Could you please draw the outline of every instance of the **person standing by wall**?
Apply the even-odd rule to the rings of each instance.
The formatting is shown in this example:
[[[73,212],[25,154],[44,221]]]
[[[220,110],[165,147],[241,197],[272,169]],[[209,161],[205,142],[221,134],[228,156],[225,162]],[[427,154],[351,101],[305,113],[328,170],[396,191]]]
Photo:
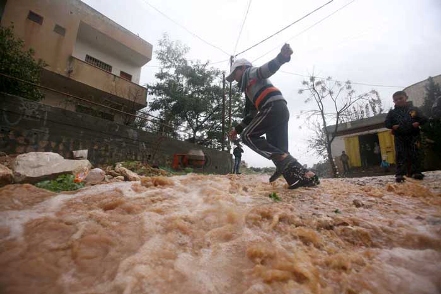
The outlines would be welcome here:
[[[349,173],[349,156],[344,152],[346,151],[342,151],[342,155],[341,153],[340,159],[342,163],[344,171],[344,175],[345,174]]]
[[[239,172],[240,166],[242,153],[244,152],[240,143],[239,142],[233,150],[233,153],[235,160],[234,164],[233,173],[238,174],[240,174],[240,170]]]
[[[381,149],[377,141],[376,143],[375,141],[373,150],[374,154],[374,157],[375,163],[381,162],[382,160],[381,153]]]

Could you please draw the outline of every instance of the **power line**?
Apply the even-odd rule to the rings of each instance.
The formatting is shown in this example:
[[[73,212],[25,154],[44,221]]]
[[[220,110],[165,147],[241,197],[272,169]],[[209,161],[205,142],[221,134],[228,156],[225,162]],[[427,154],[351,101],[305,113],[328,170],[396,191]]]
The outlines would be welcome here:
[[[227,58],[229,59],[219,60],[221,61],[211,62],[210,60],[206,61],[211,65],[212,65],[225,62],[229,61],[231,59]],[[165,66],[161,65],[145,65],[142,67],[153,68],[161,68]],[[188,61],[195,62],[200,60],[192,59],[185,59]]]
[[[215,45],[214,45],[207,41],[202,38],[195,33],[191,31],[184,26],[179,23],[171,18],[161,11],[149,3],[145,0],[143,0],[146,4],[155,10],[166,18],[180,27],[192,35],[208,45],[214,48],[219,50],[229,56],[231,55],[222,49]]]
[[[239,34],[237,39],[236,44],[234,48],[234,53],[232,54],[235,54],[237,47],[240,38],[246,21],[249,10],[252,0],[249,0],[248,5],[245,16],[243,20]]]
[[[299,36],[312,28],[325,20],[338,12],[354,2],[356,1],[354,0],[351,1],[338,9],[327,16],[316,22],[312,25],[307,28],[296,35],[288,39],[287,41],[289,41]],[[253,62],[265,56],[271,52],[279,48],[280,48],[280,44],[279,46],[275,47],[269,51],[257,58],[252,61]]]
[[[372,84],[357,82],[353,82],[351,81],[350,80],[351,84],[368,86],[383,87],[396,88],[400,88],[402,89],[406,87],[400,86],[383,85],[379,84]],[[287,74],[299,76],[303,77],[307,77],[307,78],[311,77],[310,75],[306,75],[295,73],[280,70],[280,72]],[[317,76],[314,76],[314,77],[327,80],[329,79],[327,78]],[[343,83],[342,81],[331,79],[328,80]]]
[[[330,1],[326,3],[312,11],[307,14],[299,19],[290,24],[273,34],[261,41],[252,46],[237,54],[234,56],[236,57],[241,54],[257,46],[271,38],[298,22],[302,20],[315,12],[319,10],[325,6],[334,1],[332,0],[330,0]]]
[[[225,62],[229,61],[231,59],[227,59],[225,60],[214,62],[212,62],[211,65],[212,65]]]

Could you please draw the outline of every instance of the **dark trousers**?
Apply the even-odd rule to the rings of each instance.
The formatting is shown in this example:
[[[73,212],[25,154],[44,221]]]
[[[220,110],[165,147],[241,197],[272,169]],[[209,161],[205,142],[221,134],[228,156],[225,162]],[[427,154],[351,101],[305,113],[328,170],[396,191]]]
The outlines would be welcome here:
[[[349,163],[346,161],[342,161],[344,172],[345,173],[349,172]]]
[[[421,172],[420,165],[419,147],[420,137],[418,136],[395,136],[394,141],[395,141],[396,163],[396,175],[410,175]]]
[[[273,159],[275,155],[281,155],[288,152],[288,131],[289,111],[285,101],[281,100],[273,102],[261,109],[241,134],[242,142],[257,153],[268,159]],[[266,138],[262,135],[266,134]]]
[[[235,157],[234,167],[233,169],[233,173],[238,174],[239,172],[240,165],[241,161],[241,157]]]

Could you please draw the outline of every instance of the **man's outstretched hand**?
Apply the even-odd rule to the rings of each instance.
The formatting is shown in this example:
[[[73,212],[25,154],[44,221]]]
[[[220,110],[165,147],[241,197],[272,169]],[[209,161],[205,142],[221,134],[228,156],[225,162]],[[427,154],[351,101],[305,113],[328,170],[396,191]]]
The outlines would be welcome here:
[[[290,57],[293,53],[293,51],[290,46],[290,45],[286,43],[286,45],[285,43],[281,49],[281,55],[286,58],[290,58]]]
[[[280,62],[283,63],[289,62],[291,58],[292,53],[293,55],[293,51],[290,46],[290,45],[286,43],[282,46],[281,51],[278,55],[277,57]]]

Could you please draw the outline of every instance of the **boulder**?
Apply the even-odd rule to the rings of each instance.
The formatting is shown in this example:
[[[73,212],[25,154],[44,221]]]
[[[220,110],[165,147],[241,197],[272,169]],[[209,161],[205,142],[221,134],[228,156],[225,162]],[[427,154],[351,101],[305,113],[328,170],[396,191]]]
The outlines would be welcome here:
[[[82,150],[76,150],[72,151],[73,158],[76,159],[87,159],[88,155],[88,150],[86,149]]]
[[[105,173],[102,169],[98,168],[93,168],[95,169],[90,170],[87,175],[84,181],[86,185],[94,185],[102,182],[105,178]]]
[[[7,167],[1,164],[0,165],[0,187],[13,183],[13,172]]]
[[[72,173],[76,170],[87,170],[91,168],[91,163],[87,160],[70,160],[64,159],[60,154],[49,152],[31,152],[23,154],[17,156],[12,166],[13,171],[14,181],[18,183],[22,182],[35,183],[44,180],[56,178],[58,175],[63,174]]]
[[[125,177],[123,178],[128,181],[140,181],[141,179],[139,175],[122,166],[122,165],[118,163],[115,168],[115,172]]]

